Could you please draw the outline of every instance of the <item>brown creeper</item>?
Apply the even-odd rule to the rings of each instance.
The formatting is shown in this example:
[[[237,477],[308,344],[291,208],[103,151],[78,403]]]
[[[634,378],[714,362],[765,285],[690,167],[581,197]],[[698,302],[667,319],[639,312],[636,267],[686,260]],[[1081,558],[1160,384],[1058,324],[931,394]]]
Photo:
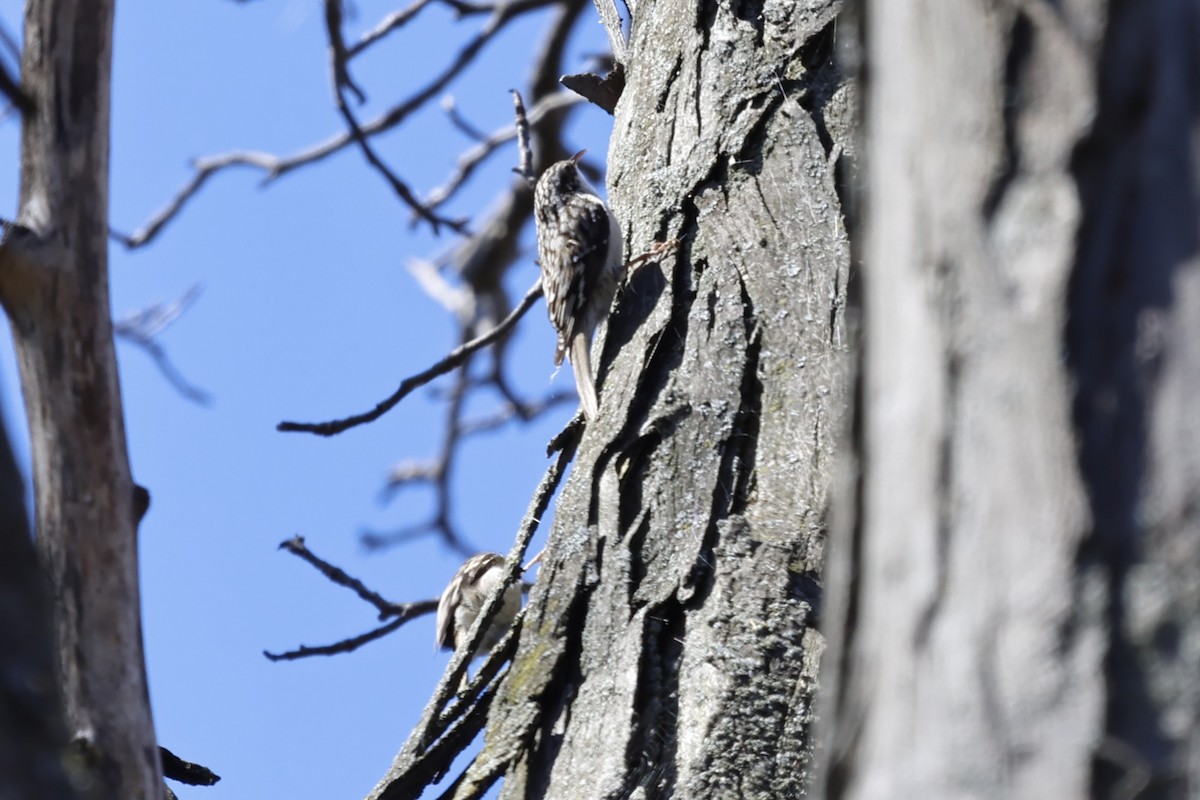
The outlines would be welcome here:
[[[598,403],[590,359],[590,343],[596,327],[607,316],[623,270],[623,235],[614,216],[577,168],[582,151],[571,158],[554,164],[542,174],[535,187],[534,208],[542,282],[550,318],[558,336],[554,365],[559,366],[568,351],[585,416],[589,421],[597,416]]]
[[[456,650],[466,644],[465,639],[471,627],[496,588],[504,579],[504,557],[494,553],[483,553],[472,557],[459,568],[439,599],[436,623],[436,646],[446,649]],[[485,654],[505,635],[521,607],[522,590],[520,582],[515,582],[504,590],[503,601],[472,658]]]

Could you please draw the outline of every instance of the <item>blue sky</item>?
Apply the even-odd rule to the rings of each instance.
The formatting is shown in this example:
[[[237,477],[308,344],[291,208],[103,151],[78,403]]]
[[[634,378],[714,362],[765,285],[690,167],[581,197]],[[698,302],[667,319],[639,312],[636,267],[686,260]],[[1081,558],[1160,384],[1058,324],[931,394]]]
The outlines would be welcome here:
[[[353,148],[262,189],[252,169],[220,173],[155,244],[131,253],[114,244],[110,261],[114,318],[181,295],[198,283],[203,293],[189,312],[160,338],[179,370],[215,398],[207,409],[182,399],[140,349],[117,345],[134,478],[151,490],[154,503],[140,530],[144,630],[155,719],[161,743],[223,775],[215,788],[176,787],[182,798],[358,797],[370,790],[405,739],[448,658],[433,652],[433,619],[424,618],[353,654],[274,664],[260,652],[331,642],[376,626],[373,610],[276,546],[297,533],[316,551],[395,601],[435,598],[462,559],[430,538],[374,554],[360,547],[362,528],[392,529],[428,518],[432,497],[424,489],[410,489],[385,506],[378,499],[387,470],[398,461],[434,456],[441,436],[442,406],[421,390],[378,422],[331,439],[274,431],[280,419],[316,421],[365,410],[456,344],[453,321],[419,289],[404,267],[410,257],[431,257],[454,240],[409,229],[409,214]],[[124,0],[118,4],[113,87],[111,214],[116,229],[135,230],[188,179],[188,159],[241,148],[287,155],[342,130],[331,96],[321,7],[317,0],[160,2]],[[535,424],[468,442],[454,483],[457,526],[477,548],[505,551],[546,464],[544,444],[575,411],[561,405]],[[355,75],[370,97],[363,119],[407,95],[485,20],[455,21],[435,5],[418,22],[354,63]],[[486,131],[511,121],[510,87],[523,87],[530,52],[547,20],[543,15],[515,23],[450,90],[465,115]],[[439,185],[469,143],[434,105],[376,143],[394,167],[420,192]],[[540,302],[521,323],[511,352],[514,382],[528,398],[572,385],[568,369],[551,385],[553,338]],[[482,170],[451,210],[474,217],[508,182],[517,156],[510,145]],[[0,125],[0,215],[12,218],[16,211],[18,126],[11,118]],[[26,458],[25,431],[8,335],[0,345],[0,396],[6,421]],[[605,154],[612,120],[587,108],[574,115],[567,146]],[[570,68],[608,47],[590,9],[577,32]],[[398,6],[362,0],[347,25],[350,41]],[[537,276],[531,249],[509,277],[515,302]],[[17,0],[0,0],[0,21],[16,35],[22,14]],[[481,415],[499,401],[485,394],[470,405]]]

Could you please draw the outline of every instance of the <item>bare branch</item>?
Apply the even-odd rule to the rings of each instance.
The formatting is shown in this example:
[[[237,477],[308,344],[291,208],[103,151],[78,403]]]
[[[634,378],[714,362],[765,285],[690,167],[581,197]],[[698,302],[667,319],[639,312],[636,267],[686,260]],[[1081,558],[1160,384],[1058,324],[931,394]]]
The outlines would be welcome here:
[[[323,436],[336,435],[356,426],[371,422],[384,415],[415,389],[452,370],[464,362],[473,353],[503,338],[542,294],[540,278],[523,298],[516,308],[498,325],[487,333],[461,345],[444,358],[427,369],[403,380],[396,391],[369,411],[342,419],[319,423],[281,422],[276,428],[282,432],[308,432]]]
[[[341,91],[344,88],[352,91],[360,104],[365,102],[366,96],[350,75],[347,62],[348,58],[341,31],[342,23],[342,0],[326,0],[326,19],[331,51],[331,64],[335,94],[340,107],[342,102]]]
[[[434,517],[424,525],[407,528],[385,537],[368,534],[362,537],[363,544],[375,549],[404,542],[426,533],[438,532],[447,546],[466,555],[471,555],[476,551],[466,545],[463,538],[454,527],[452,520],[453,504],[451,494],[453,467],[462,439],[460,431],[465,398],[471,386],[469,359],[459,368],[447,408],[447,419],[439,459],[411,472],[413,478],[432,485],[436,496]],[[392,489],[396,488],[394,472],[389,484]]]
[[[512,89],[511,93],[513,98],[515,119],[514,129],[518,140],[519,156],[519,165],[514,171],[523,178],[528,186],[532,189],[536,182],[536,177],[533,172],[531,139],[530,138],[530,124],[520,92]]]
[[[175,321],[193,304],[200,294],[200,286],[192,286],[181,298],[172,302],[154,304],[145,309],[129,314],[123,319],[114,322],[113,332],[115,336],[141,348],[150,356],[163,375],[174,388],[187,399],[201,405],[209,405],[212,399],[209,393],[189,383],[171,361],[165,350],[155,338]]]
[[[115,327],[114,335],[122,338],[126,341],[142,349],[153,361],[163,376],[174,389],[186,399],[199,405],[207,406],[212,404],[212,394],[188,382],[171,361],[164,348],[156,341],[127,336],[123,330]]]
[[[621,20],[615,5],[615,0],[593,0],[607,34],[614,59],[619,64],[624,64],[626,45]]]
[[[519,621],[491,653],[477,675],[457,702],[449,704],[466,671],[470,656],[481,643],[485,632],[501,605],[503,592],[502,588],[491,597],[470,631],[465,645],[456,651],[416,726],[390,768],[369,796],[373,800],[417,795],[444,773],[483,725],[483,714],[498,682],[500,668],[515,652]],[[518,580],[524,555],[575,451],[580,429],[572,426],[573,436],[565,432],[558,458],[551,464],[534,494],[505,563],[507,573],[504,587]],[[478,698],[479,686],[488,686]]]
[[[164,747],[160,746],[159,751],[162,764],[164,777],[189,785],[211,786],[221,779],[212,770],[202,765],[186,761]]]
[[[176,217],[184,206],[215,173],[231,166],[251,166],[268,172],[269,181],[281,160],[269,154],[254,152],[237,152],[194,161],[195,174],[144,226],[128,236],[110,228],[110,236],[129,249],[141,247],[155,238],[165,225]]]
[[[518,235],[532,214],[532,193],[526,179],[515,180],[489,214],[477,235],[460,243],[450,255],[439,259],[440,264],[452,263],[463,285],[452,285],[434,265],[419,261],[410,267],[424,289],[459,318],[464,340],[495,325],[495,320],[509,316],[511,306],[501,278],[518,256]],[[574,395],[558,395],[545,405],[525,403],[512,392],[504,378],[504,339],[491,350],[491,372],[482,380],[468,376],[468,359],[460,368],[460,375],[448,397],[446,433],[438,460],[427,462],[429,481],[437,493],[437,510],[431,522],[385,534],[368,532],[362,540],[367,547],[383,547],[431,533],[438,533],[456,545],[450,500],[453,461],[467,436],[492,429],[513,418],[532,419],[552,404],[571,400]],[[558,66],[571,29],[585,4],[579,0],[572,0],[559,6],[535,63],[533,81],[534,112],[519,119],[525,143],[521,148],[528,173],[536,172],[532,164],[533,140],[542,159],[555,160],[562,150],[561,131],[566,108],[570,106],[557,86]],[[493,385],[508,402],[510,407],[477,423],[462,420],[462,401],[467,391]],[[517,123],[503,133],[506,137],[517,135]]]
[[[477,145],[461,155],[456,162],[455,170],[444,184],[431,192],[425,202],[428,207],[437,208],[451,198],[464,183],[474,174],[475,170],[503,145],[516,138],[520,144],[521,122],[524,110],[522,106],[518,110],[518,125],[506,126],[483,138]],[[568,92],[557,92],[541,99],[530,113],[528,118],[533,122],[537,122],[549,112],[569,107],[582,102],[583,98]],[[516,172],[529,180],[532,173],[532,157],[528,148],[528,120],[524,126],[527,141],[521,147],[521,163]],[[514,92],[514,103],[518,102],[519,93]]]
[[[466,233],[466,224],[464,220],[453,220],[439,216],[421,202],[410,189],[383,161],[370,144],[367,137],[345,99],[344,90],[353,91],[361,102],[364,96],[351,79],[346,63],[346,51],[341,31],[341,0],[325,0],[327,32],[331,47],[331,64],[337,108],[349,129],[352,140],[357,143],[365,158],[385,179],[402,202],[409,206],[417,216],[428,222],[436,234],[442,225],[460,233]]]
[[[366,530],[360,533],[360,539],[365,548],[376,550],[407,543],[425,535],[438,534],[448,547],[467,556],[475,554],[474,548],[466,545],[452,523],[453,505],[451,491],[453,484],[453,467],[460,448],[470,436],[496,429],[515,419],[528,422],[556,405],[575,400],[575,393],[554,393],[542,400],[528,403],[515,396],[499,373],[500,361],[495,361],[494,374],[487,381],[481,382],[470,378],[469,360],[458,370],[458,377],[450,393],[443,441],[437,459],[404,462],[390,471],[381,494],[381,500],[388,501],[403,488],[420,484],[432,486],[436,497],[436,508],[430,521],[388,532]],[[496,414],[469,423],[463,420],[463,406],[468,391],[487,385],[495,386],[508,401],[506,407]]]
[[[386,17],[375,28],[363,35],[361,39],[347,50],[347,56],[352,58],[393,31],[404,26],[434,0],[417,0],[413,3],[400,11],[393,12]]]
[[[350,589],[362,599],[378,609],[380,620],[395,617],[387,623],[363,634],[328,645],[314,646],[303,645],[294,650],[278,653],[264,651],[263,655],[271,661],[292,660],[312,656],[350,652],[399,628],[411,620],[435,612],[437,607],[437,599],[400,604],[392,603],[368,588],[359,580],[350,576],[341,569],[318,557],[308,549],[302,537],[296,536],[281,543],[279,548],[294,554],[315,568],[333,583]]]
[[[493,650],[492,654],[477,675],[461,693],[454,718],[447,720],[440,734],[410,767],[394,781],[390,780],[391,773],[375,787],[367,800],[394,800],[421,795],[420,790],[439,781],[452,764],[455,757],[469,745],[483,728],[492,701],[503,678],[502,667],[514,656],[523,614],[523,610],[517,616],[509,631]],[[439,798],[457,797],[461,776]]]
[[[312,646],[302,645],[293,650],[280,653],[274,653],[264,650],[262,655],[272,661],[286,661],[315,656],[326,656],[351,652],[398,629],[413,618],[436,611],[437,601],[424,601],[429,605],[420,614],[394,619],[384,625],[360,635],[327,645]]]
[[[477,551],[463,542],[445,520],[435,516],[436,517],[426,522],[405,526],[391,532],[382,532],[370,529],[363,529],[359,535],[361,545],[368,551],[382,550],[398,545],[408,543],[428,535],[438,535],[452,551],[468,557]]]
[[[361,39],[347,50],[348,57],[353,58],[384,37],[405,25],[435,0],[416,0],[410,6],[390,14],[383,19],[375,28],[363,35]],[[494,12],[511,3],[473,3],[460,0],[436,0],[441,4],[451,8],[459,18]],[[530,0],[515,11],[520,13],[547,5],[556,0]]]
[[[397,490],[413,484],[433,483],[441,477],[443,471],[441,461],[427,462],[406,461],[393,468],[388,475],[381,493],[381,501],[386,502],[392,499]]]
[[[515,0],[498,5],[479,33],[465,44],[451,64],[424,87],[405,100],[374,120],[362,126],[361,131],[367,138],[388,130],[405,121],[409,116],[443,91],[474,58],[482,48],[514,19],[522,14],[549,4],[551,0]],[[277,177],[297,167],[318,161],[342,149],[354,141],[352,134],[341,134],[301,154],[280,161],[272,177]]]
[[[5,25],[0,24],[0,42],[13,58],[19,62],[21,55],[20,48],[15,38],[9,31]]]
[[[516,18],[523,14],[552,4],[553,0],[510,0],[491,6],[480,6],[480,10],[486,9],[491,10],[491,15],[479,33],[465,44],[448,67],[425,86],[404,102],[392,109],[383,116],[363,127],[365,135],[371,136],[400,124],[412,113],[444,90],[447,85],[469,64],[486,44]],[[349,143],[341,142],[339,149]]]
[[[11,74],[4,63],[0,62],[0,93],[8,97],[12,104],[10,108],[14,108],[24,115],[31,115],[36,113],[36,105],[33,99],[20,84],[19,77]],[[4,25],[0,23],[0,43],[19,64],[21,57],[20,47]]]
[[[493,207],[476,236],[457,244],[449,260],[479,301],[490,297],[500,301],[505,294],[501,278],[519,255],[519,234],[532,216],[532,190],[523,178],[514,181]],[[557,6],[532,68],[530,91],[535,107],[546,97],[559,93],[558,77],[571,30],[585,7],[585,0],[566,0]],[[561,141],[566,108],[554,113],[546,113],[530,130],[531,149],[543,165],[567,157]],[[494,358],[501,358],[502,346],[493,350]],[[534,164],[530,174],[536,173],[539,164]]]
[[[470,387],[470,363],[475,354],[469,354],[459,369],[453,392],[446,410],[446,421],[441,450],[439,479],[434,483],[436,495],[436,517],[445,542],[451,546],[462,541],[452,522],[453,504],[451,491],[453,470],[457,457],[461,437],[459,432],[465,403],[465,399]]]
[[[36,105],[33,99],[25,90],[17,79],[9,73],[6,65],[0,62],[0,91],[23,115],[33,115],[36,111]]]
[[[408,604],[401,605],[390,602],[377,593],[369,589],[359,580],[350,576],[341,569],[318,557],[308,549],[303,537],[298,535],[280,543],[279,548],[293,554],[315,568],[333,583],[351,589],[356,595],[376,608],[381,620],[394,616],[401,616],[408,607]]]
[[[389,800],[393,798],[418,796],[417,787],[426,787],[438,781],[450,767],[455,759],[475,738],[484,726],[491,703],[504,676],[502,669],[515,654],[524,613],[522,609],[505,636],[496,646],[477,674],[459,694],[452,716],[448,713],[436,721],[439,733],[411,767],[405,771],[397,783],[380,782],[368,800]],[[441,798],[456,797],[460,776]]]
[[[497,429],[516,419],[522,422],[530,422],[545,413],[561,405],[578,402],[577,395],[573,392],[554,392],[538,400],[523,403],[518,400],[510,400],[504,409],[497,413],[464,423],[460,428],[460,435],[464,438]]]
[[[451,285],[434,264],[424,260],[415,258],[408,261],[407,269],[424,292],[464,324],[468,323],[475,302],[473,294],[468,287]]]
[[[157,336],[178,319],[199,297],[202,288],[198,285],[193,285],[176,301],[156,303],[144,309],[129,314],[114,325],[126,330],[128,335],[149,338]]]
[[[113,230],[112,236],[130,249],[145,245],[177,216],[186,204],[213,174],[234,167],[252,167],[265,173],[262,185],[268,185],[296,169],[317,163],[359,141],[353,128],[306,149],[287,157],[255,151],[239,151],[198,159],[193,163],[197,172],[153,218],[136,233],[128,236]],[[493,5],[478,5],[455,3],[439,0],[452,6],[462,15],[490,12],[491,16],[480,31],[464,45],[453,62],[424,87],[380,116],[364,124],[357,125],[357,131],[364,140],[396,127],[446,88],[487,44],[511,22],[521,15],[552,4],[554,0],[513,0]],[[352,58],[365,46],[361,42],[349,50],[342,46],[347,58]],[[440,221],[453,229],[458,229],[447,221]]]
[[[450,123],[468,138],[477,142],[485,141],[488,137],[484,132],[470,122],[459,112],[455,97],[449,94],[444,96],[440,104]]]

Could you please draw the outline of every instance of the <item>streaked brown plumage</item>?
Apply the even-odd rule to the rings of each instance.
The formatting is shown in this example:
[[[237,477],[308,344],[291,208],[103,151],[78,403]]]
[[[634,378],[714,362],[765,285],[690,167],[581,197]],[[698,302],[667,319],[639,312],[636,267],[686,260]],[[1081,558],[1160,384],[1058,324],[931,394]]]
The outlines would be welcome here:
[[[590,345],[595,329],[607,315],[617,289],[623,268],[623,242],[620,228],[611,212],[582,175],[577,167],[582,151],[571,158],[551,165],[537,181],[534,199],[539,261],[549,316],[558,335],[554,365],[560,365],[565,353],[571,361],[581,402],[587,419],[594,419],[599,409],[590,357]]]
[[[441,648],[455,650],[466,644],[465,637],[494,590],[504,579],[504,557],[494,553],[483,553],[472,557],[459,568],[439,600],[436,624],[436,645]],[[506,588],[502,604],[490,623],[482,641],[472,657],[486,654],[507,632],[521,606],[521,585],[519,580]]]

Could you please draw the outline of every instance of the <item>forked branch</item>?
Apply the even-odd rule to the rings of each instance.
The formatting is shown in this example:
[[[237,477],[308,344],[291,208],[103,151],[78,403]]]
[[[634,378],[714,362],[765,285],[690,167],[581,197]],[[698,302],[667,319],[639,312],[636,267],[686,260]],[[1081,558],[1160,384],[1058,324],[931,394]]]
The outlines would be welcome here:
[[[444,358],[425,370],[403,380],[397,390],[369,411],[341,419],[316,423],[308,423],[284,421],[278,424],[277,429],[282,432],[308,432],[323,436],[336,435],[357,426],[371,422],[383,416],[414,390],[449,372],[466,361],[470,355],[506,336],[519,320],[542,294],[540,278],[528,291],[516,308],[492,330],[456,348]]]

